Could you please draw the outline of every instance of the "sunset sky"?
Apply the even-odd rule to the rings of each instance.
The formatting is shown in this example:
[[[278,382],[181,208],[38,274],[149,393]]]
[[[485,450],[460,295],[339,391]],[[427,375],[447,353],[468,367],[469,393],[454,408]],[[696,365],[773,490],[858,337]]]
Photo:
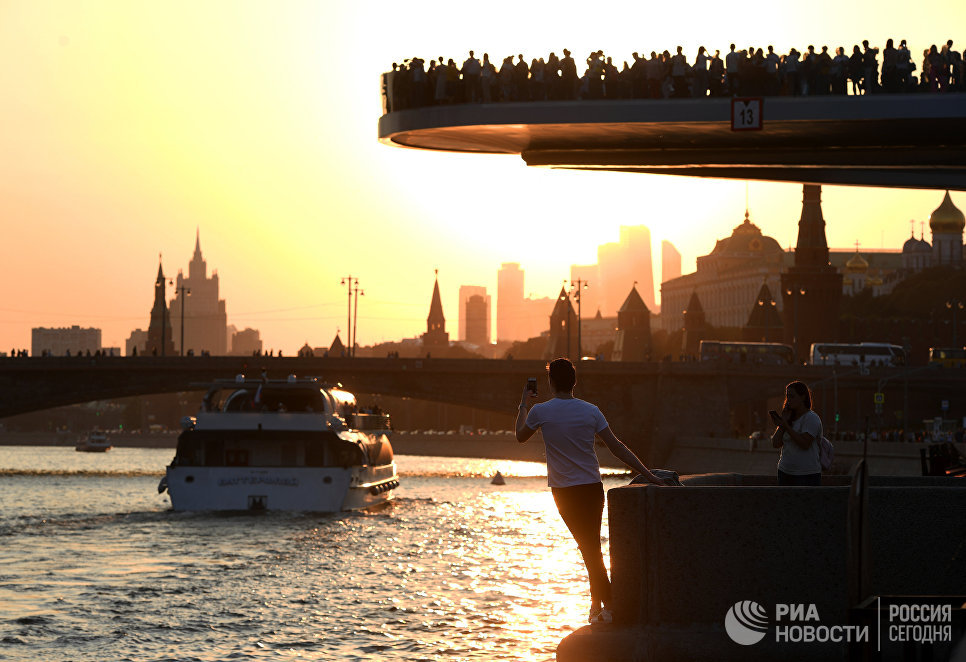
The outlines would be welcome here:
[[[529,170],[519,157],[440,154],[388,147],[378,142],[379,74],[407,56],[464,58],[470,48],[499,62],[506,54],[524,53],[526,60],[568,47],[579,59],[599,48],[620,63],[634,51],[671,50],[680,43],[692,62],[699,44],[726,52],[730,43],[803,50],[808,44],[851,47],[865,38],[881,48],[889,37],[908,40],[917,65],[923,49],[951,38],[966,46],[966,4],[939,2],[926,9],[898,3],[550,3],[249,2],[0,0],[0,192],[2,295],[0,302],[0,351],[30,347],[31,326],[92,326],[102,328],[104,345],[122,347],[132,328],[147,328],[160,252],[166,275],[188,267],[198,227],[208,268],[218,270],[230,325],[260,328],[265,347],[293,353],[305,342],[327,346],[346,321],[345,275],[360,277],[358,338],[363,345],[423,333],[437,267],[450,337],[456,337],[459,285],[485,285],[496,300],[496,272],[505,260],[522,263],[528,294],[554,295],[572,264],[594,263],[598,244],[617,240],[619,225],[646,224],[651,230],[656,259],[663,238],[682,252],[685,273],[744,217],[746,183],[627,174]],[[897,248],[942,201],[942,192],[825,187],[822,198],[831,247]],[[786,247],[795,241],[801,186],[752,182],[749,189],[751,220]],[[952,194],[957,206],[966,210],[966,195]]]

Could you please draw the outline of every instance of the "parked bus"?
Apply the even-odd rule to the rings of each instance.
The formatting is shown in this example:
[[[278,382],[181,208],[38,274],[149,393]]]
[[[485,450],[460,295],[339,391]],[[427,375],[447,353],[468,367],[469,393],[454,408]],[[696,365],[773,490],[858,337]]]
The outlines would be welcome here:
[[[930,348],[929,355],[929,363],[939,363],[944,367],[961,367],[966,366],[966,347],[958,348]]]
[[[864,342],[859,344],[836,343],[812,343],[810,353],[810,358],[813,365],[863,366],[867,367],[879,365],[890,366],[900,366],[906,363],[906,351],[900,346],[886,343]]]
[[[734,363],[742,363],[776,365],[787,365],[795,362],[794,350],[790,345],[779,343],[716,341],[702,340],[699,345],[700,361],[722,361]]]

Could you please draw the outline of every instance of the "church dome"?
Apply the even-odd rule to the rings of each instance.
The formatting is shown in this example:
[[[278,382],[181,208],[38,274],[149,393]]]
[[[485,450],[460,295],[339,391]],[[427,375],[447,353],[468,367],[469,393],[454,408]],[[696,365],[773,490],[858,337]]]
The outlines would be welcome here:
[[[735,256],[759,255],[765,253],[782,253],[782,248],[773,237],[764,236],[758,226],[750,222],[749,214],[746,210],[744,222],[735,227],[731,236],[718,241],[711,254]]]
[[[954,205],[947,189],[944,198],[940,206],[931,213],[929,224],[933,233],[962,233],[966,224],[966,218],[961,210]]]
[[[857,251],[856,254],[846,262],[846,272],[855,274],[864,273],[868,270],[869,264]]]
[[[920,249],[921,245],[919,240],[915,239],[914,235],[910,236],[904,243],[902,249],[902,254],[908,254],[916,252]]]

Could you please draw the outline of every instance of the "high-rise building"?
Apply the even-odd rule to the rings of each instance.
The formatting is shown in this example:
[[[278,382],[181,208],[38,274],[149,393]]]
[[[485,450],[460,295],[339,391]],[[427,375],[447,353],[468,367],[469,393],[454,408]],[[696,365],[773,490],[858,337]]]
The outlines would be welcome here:
[[[94,353],[102,349],[102,330],[95,328],[84,328],[74,325],[66,328],[53,328],[39,327],[31,329],[31,355],[36,357],[45,355],[54,356],[77,355],[85,353]]]
[[[681,254],[672,243],[666,240],[662,240],[661,244],[662,256],[662,276],[661,283],[680,277],[682,273],[681,268]]]
[[[231,338],[231,354],[239,356],[250,356],[256,353],[261,353],[263,346],[259,331],[251,328],[245,328],[244,330],[233,332]]]
[[[129,337],[125,342],[125,356],[143,355],[146,350],[148,336],[148,332],[140,328],[132,330]]]
[[[145,349],[146,354],[161,356],[173,356],[175,353],[170,316],[166,303],[166,281],[159,259],[159,267],[156,279],[154,304],[150,316],[150,321]]]
[[[651,309],[655,307],[654,287],[652,266],[650,230],[645,226],[621,226],[619,241],[598,246],[598,267],[602,288],[600,295],[602,300],[601,305],[605,316],[613,316],[622,305],[628,292],[632,287],[636,287],[646,305]]]
[[[170,304],[169,313],[172,320],[172,325],[176,332],[175,347],[177,351],[181,351],[181,334],[183,329],[184,339],[184,353],[187,354],[189,350],[196,354],[207,352],[213,355],[227,355],[227,318],[225,301],[219,298],[219,278],[217,272],[213,272],[210,279],[207,275],[206,264],[200,248],[200,229],[196,234],[196,243],[187,278],[179,271],[176,282],[175,295]],[[185,313],[182,327],[182,309]]]
[[[481,347],[489,345],[489,300],[478,294],[474,294],[465,301],[465,309],[466,341]]]
[[[481,286],[462,285],[459,290],[459,340],[468,341],[478,345],[489,344],[491,335],[491,322],[490,318],[491,302],[490,297],[486,292],[486,288]],[[484,331],[483,342],[477,342],[469,339],[467,303],[472,296],[481,296],[485,307],[483,323],[474,317],[475,324],[482,324]],[[479,331],[475,330],[474,337],[480,339]]]
[[[511,341],[524,340],[530,337],[523,332],[526,325],[525,320],[526,314],[524,300],[524,272],[520,267],[519,263],[503,263],[498,273],[497,314],[497,341]]]

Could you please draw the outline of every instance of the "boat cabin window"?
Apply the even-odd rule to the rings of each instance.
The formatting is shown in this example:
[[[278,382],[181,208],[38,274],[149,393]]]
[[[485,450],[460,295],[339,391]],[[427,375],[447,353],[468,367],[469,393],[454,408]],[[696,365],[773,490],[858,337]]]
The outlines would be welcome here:
[[[205,410],[211,412],[279,412],[302,413],[325,413],[332,410],[332,405],[328,403],[320,388],[288,388],[254,387],[248,387],[226,392],[209,393],[204,402]]]

